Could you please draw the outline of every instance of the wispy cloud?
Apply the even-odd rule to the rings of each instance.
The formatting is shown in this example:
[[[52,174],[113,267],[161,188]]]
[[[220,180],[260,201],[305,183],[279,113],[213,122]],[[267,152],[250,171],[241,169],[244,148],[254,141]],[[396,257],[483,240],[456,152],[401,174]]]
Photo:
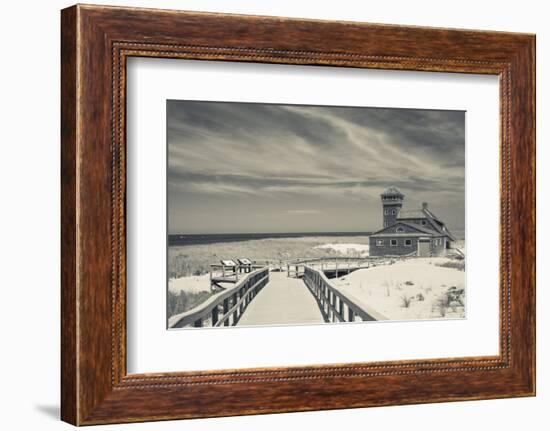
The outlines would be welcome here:
[[[216,207],[215,199],[221,199],[226,213],[240,211],[243,206],[254,204],[252,214],[258,214],[258,209],[275,205],[288,217],[300,215],[302,206],[295,206],[296,202],[318,202],[311,209],[320,215],[318,207],[339,206],[340,210],[334,221],[334,230],[351,218],[351,211],[357,211],[357,203],[363,202],[366,216],[378,208],[379,193],[391,183],[402,189],[411,204],[421,200],[429,200],[450,216],[462,210],[464,205],[464,113],[455,111],[436,111],[401,109],[329,107],[183,101],[169,101],[167,105],[168,123],[168,175],[171,218],[181,231],[191,222],[186,216],[195,209]],[[240,216],[252,221],[252,216]]]

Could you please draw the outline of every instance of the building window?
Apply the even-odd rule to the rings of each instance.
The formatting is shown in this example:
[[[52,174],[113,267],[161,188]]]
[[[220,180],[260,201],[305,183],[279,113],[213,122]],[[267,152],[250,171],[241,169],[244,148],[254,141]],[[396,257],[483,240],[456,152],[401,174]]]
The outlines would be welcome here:
[[[380,239],[376,241],[376,245],[379,246],[383,246],[384,242],[384,241]]]
[[[427,226],[427,221],[426,220],[422,220],[421,223],[421,225],[425,226],[426,224]]]
[[[396,210],[392,210],[391,214],[392,212],[392,215],[395,215],[396,214]]]
[[[390,241],[390,245],[393,246],[397,246],[398,242],[397,239],[391,239]]]
[[[406,239],[405,242],[405,246],[412,246],[412,240],[410,239]]]
[[[389,214],[389,210],[387,209],[385,209],[384,212],[385,215],[388,215]]]
[[[404,228],[400,227],[398,227],[397,229],[396,227],[396,232],[401,232],[399,233],[404,232]]]

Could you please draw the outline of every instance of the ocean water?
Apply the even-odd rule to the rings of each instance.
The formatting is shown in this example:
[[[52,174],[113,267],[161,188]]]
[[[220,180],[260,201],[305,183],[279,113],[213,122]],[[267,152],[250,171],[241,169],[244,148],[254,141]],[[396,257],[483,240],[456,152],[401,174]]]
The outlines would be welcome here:
[[[168,246],[182,246],[221,243],[236,242],[262,239],[277,238],[289,238],[312,237],[345,237],[368,236],[372,232],[294,232],[290,233],[245,233],[223,234],[172,234],[168,235]]]
[[[368,236],[373,232],[289,232],[285,233],[240,233],[218,234],[172,234],[168,235],[168,246],[183,246],[209,244],[220,243],[237,242],[262,239],[279,238],[321,237],[345,237]],[[465,230],[450,230],[458,240],[465,240]]]

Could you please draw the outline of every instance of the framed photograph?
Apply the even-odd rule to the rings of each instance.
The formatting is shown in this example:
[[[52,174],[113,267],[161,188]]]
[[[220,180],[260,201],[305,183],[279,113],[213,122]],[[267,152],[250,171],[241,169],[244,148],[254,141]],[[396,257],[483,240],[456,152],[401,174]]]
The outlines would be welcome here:
[[[535,395],[535,35],[81,5],[62,10],[62,365],[62,420],[82,425],[528,396]]]

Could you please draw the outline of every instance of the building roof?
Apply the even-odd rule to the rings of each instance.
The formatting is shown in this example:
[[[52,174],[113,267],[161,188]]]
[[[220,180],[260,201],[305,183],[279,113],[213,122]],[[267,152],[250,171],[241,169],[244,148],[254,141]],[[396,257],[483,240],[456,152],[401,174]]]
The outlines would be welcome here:
[[[397,196],[402,199],[405,197],[395,186],[390,186],[388,189],[381,194],[381,197],[392,196]]]
[[[413,223],[406,222],[400,221],[401,224],[405,225],[414,229],[420,230],[422,232],[433,235],[436,234],[438,234],[438,232],[433,230],[428,227],[420,225]]]
[[[395,186],[391,186],[382,194],[401,194],[401,193]]]
[[[423,236],[442,236],[442,234],[428,227],[419,225],[414,223],[410,223],[401,221],[399,221],[391,226],[386,227],[374,233],[369,236],[378,237],[400,237]],[[397,225],[404,225],[410,228],[415,230],[417,232],[396,232],[392,229]],[[384,232],[390,230],[391,228],[391,232]]]
[[[429,224],[432,230],[438,233],[438,234],[448,236],[452,241],[457,240],[446,227],[444,223],[435,215],[427,208],[420,208],[422,209],[406,210],[401,210],[397,218],[398,221],[401,222],[408,219],[425,219]]]
[[[431,218],[437,221],[442,224],[443,224],[443,222],[427,208],[423,208],[423,212],[429,216]]]
[[[453,241],[457,240],[446,227],[444,223],[434,214],[428,208],[427,203],[424,203],[420,209],[406,210],[400,210],[397,216],[395,225],[387,226],[380,230],[373,233],[371,236],[411,236],[411,233],[399,232],[383,233],[389,228],[394,227],[397,223],[401,223],[425,235],[436,236],[448,236]],[[385,205],[394,201],[401,204],[405,196],[395,186],[391,186],[381,194],[382,200]],[[423,225],[406,221],[409,220],[417,220],[419,219],[427,221]]]

